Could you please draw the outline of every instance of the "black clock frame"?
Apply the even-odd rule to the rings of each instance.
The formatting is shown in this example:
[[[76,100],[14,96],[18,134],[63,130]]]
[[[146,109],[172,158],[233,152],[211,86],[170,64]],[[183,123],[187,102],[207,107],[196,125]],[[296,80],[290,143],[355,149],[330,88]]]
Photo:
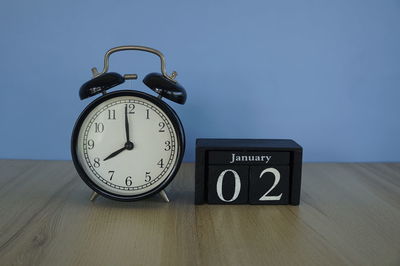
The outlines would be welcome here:
[[[151,196],[158,193],[168,185],[173,179],[177,173],[182,162],[185,149],[185,133],[181,122],[175,111],[165,102],[149,94],[143,92],[132,90],[120,90],[108,93],[96,99],[92,102],[83,110],[75,124],[72,132],[71,143],[71,152],[74,165],[77,170],[80,177],[90,188],[99,194],[110,199],[121,201],[137,201]],[[76,149],[79,133],[83,122],[89,113],[98,105],[107,100],[121,96],[133,96],[142,98],[151,102],[161,109],[169,118],[175,131],[176,131],[178,148],[177,150],[178,156],[177,160],[170,174],[163,182],[153,189],[142,194],[129,196],[112,193],[95,184],[87,175],[79,161],[77,156]]]

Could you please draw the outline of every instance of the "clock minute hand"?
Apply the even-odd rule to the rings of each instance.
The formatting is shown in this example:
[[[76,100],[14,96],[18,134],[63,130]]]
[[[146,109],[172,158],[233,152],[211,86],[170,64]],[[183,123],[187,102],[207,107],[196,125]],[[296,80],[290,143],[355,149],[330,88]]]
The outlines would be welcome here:
[[[129,123],[128,118],[127,105],[125,105],[125,126],[126,138],[126,142],[128,143],[130,142],[129,131]]]
[[[109,159],[114,157],[123,151],[127,149],[125,145],[124,147],[112,153],[103,160],[104,161],[108,160]]]

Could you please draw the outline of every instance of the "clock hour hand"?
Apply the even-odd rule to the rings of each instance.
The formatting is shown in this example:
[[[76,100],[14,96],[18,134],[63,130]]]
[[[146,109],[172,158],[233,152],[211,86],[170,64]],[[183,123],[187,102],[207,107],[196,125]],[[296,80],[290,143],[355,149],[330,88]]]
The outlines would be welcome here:
[[[109,159],[114,157],[123,151],[127,149],[125,146],[124,147],[112,153],[103,160],[104,161],[108,160]]]
[[[125,143],[124,147],[112,153],[103,160],[104,161],[108,160],[109,159],[114,157],[120,153],[125,150],[132,150],[134,148],[134,144],[133,143],[129,141],[130,142]]]

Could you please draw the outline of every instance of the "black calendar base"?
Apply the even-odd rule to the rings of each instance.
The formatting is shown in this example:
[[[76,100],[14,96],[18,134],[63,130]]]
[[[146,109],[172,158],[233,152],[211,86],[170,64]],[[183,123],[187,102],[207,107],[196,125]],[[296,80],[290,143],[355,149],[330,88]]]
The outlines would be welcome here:
[[[197,139],[196,146],[195,195],[195,204],[247,204],[280,205],[284,204],[299,205],[300,199],[302,156],[302,147],[293,140],[283,139]]]

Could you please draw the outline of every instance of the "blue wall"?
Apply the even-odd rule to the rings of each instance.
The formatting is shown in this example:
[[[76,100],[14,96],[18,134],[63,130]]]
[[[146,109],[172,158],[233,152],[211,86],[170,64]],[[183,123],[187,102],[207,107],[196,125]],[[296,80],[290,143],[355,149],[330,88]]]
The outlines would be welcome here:
[[[172,103],[182,119],[186,130],[188,145],[185,160],[194,161],[194,140],[199,137],[246,138],[293,138],[305,147],[305,161],[400,161],[400,133],[400,1],[394,1],[215,1],[211,0],[195,1],[72,1],[2,1],[0,12],[0,64],[1,86],[0,107],[1,121],[0,158],[70,159],[69,147],[70,135],[75,119],[90,100],[80,101],[77,94],[79,86],[90,78],[90,68],[94,66],[101,68],[104,52],[111,47],[126,44],[145,45],[159,49],[167,56],[167,71],[178,70],[178,79],[188,90],[188,103],[182,107]],[[159,69],[159,62],[155,56],[142,53],[128,52],[122,55],[116,54],[111,57],[111,71],[144,74]],[[140,81],[126,83],[132,88],[148,91]]]

